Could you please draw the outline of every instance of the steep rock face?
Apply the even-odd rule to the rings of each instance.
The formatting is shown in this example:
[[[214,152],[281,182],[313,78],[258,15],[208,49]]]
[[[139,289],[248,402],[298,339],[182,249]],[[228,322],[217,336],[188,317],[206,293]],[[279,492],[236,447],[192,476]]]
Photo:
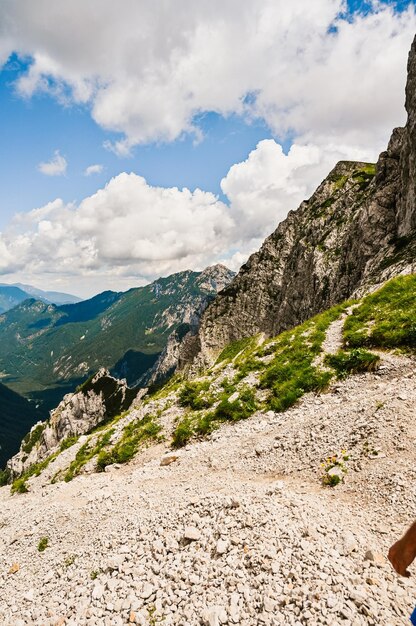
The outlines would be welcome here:
[[[265,241],[260,250],[249,258],[233,282],[219,294],[203,315],[199,331],[190,350],[189,340],[182,350],[183,361],[198,366],[211,363],[223,346],[235,340],[262,332],[271,336],[297,324],[326,308],[397,274],[415,271],[416,246],[415,239],[416,217],[415,202],[416,186],[416,38],[409,55],[409,76],[406,90],[407,126],[393,131],[387,150],[381,154],[376,166],[364,163],[339,162],[309,200],[303,202],[297,211],[291,213]]]
[[[194,345],[201,317],[209,304],[214,298],[212,294],[220,292],[231,282],[235,274],[223,265],[217,264],[206,269],[199,276],[196,282],[196,286],[201,293],[206,293],[205,297],[200,298],[195,308],[195,302],[189,305],[184,311],[181,324],[170,334],[166,346],[152,369],[136,382],[141,386],[152,386],[162,384],[181,364],[184,359],[189,361],[190,355],[185,355],[187,347]]]
[[[86,433],[102,422],[127,409],[134,399],[136,392],[128,388],[125,381],[120,381],[112,377],[106,369],[102,368],[95,376],[91,378],[74,394],[67,394],[57,408],[51,412],[50,420],[36,423],[23,441],[19,452],[7,462],[7,466],[11,472],[12,476],[20,475],[31,466],[43,460],[59,447],[64,440],[70,437],[76,437]]]
[[[408,78],[406,88],[406,100],[405,104],[408,115],[407,123],[403,135],[403,143],[401,153],[401,190],[398,211],[398,232],[399,236],[408,236],[415,232],[416,226],[416,212],[415,208],[416,204],[416,37],[415,37],[409,54],[408,65]]]

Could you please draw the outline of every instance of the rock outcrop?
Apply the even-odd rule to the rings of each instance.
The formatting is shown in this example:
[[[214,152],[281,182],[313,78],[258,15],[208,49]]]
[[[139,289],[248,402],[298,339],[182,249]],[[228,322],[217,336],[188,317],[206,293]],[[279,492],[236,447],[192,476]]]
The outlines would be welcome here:
[[[181,314],[182,322],[170,335],[166,345],[152,369],[139,379],[136,384],[141,387],[148,386],[158,386],[164,383],[176,369],[192,357],[187,351],[189,349],[193,350],[202,314],[213,299],[215,294],[220,292],[229,285],[236,274],[221,264],[216,264],[205,269],[198,277],[196,281],[196,286],[201,293],[206,295],[197,301],[195,299],[186,306]],[[192,356],[196,356],[193,351]]]
[[[67,394],[57,408],[52,412],[49,420],[35,424],[23,441],[19,452],[8,461],[7,466],[13,476],[20,475],[30,467],[40,462],[60,447],[67,440],[85,434],[104,421],[129,408],[137,392],[129,388],[124,380],[120,381],[112,377],[106,369],[102,368],[97,374],[86,381],[75,394]]]
[[[251,256],[230,285],[224,289],[208,307],[201,320],[200,329],[190,350],[189,339],[183,349],[185,355],[182,361],[188,365],[193,361],[195,366],[210,364],[224,346],[235,340],[260,333],[272,336],[299,323],[334,304],[370,289],[392,276],[415,271],[416,247],[415,233],[416,225],[416,45],[414,42],[409,57],[409,72],[406,94],[408,121],[405,128],[398,128],[393,131],[387,150],[381,154],[376,165],[365,163],[339,162],[309,200],[302,202],[297,211],[290,212],[288,216],[266,240],[259,251]]]

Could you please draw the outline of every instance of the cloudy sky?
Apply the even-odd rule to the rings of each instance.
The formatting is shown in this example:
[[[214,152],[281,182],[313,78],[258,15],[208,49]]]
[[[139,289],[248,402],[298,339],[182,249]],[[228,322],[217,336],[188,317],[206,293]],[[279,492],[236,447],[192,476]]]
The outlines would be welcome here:
[[[416,29],[414,1],[305,0],[89,0],[2,0],[0,7],[0,282],[26,282],[45,289],[57,289],[88,296],[108,288],[122,290],[183,269],[201,269],[219,260],[236,269],[287,214],[309,196],[339,159],[375,160],[386,145],[392,128],[405,123],[404,96],[407,54]]]

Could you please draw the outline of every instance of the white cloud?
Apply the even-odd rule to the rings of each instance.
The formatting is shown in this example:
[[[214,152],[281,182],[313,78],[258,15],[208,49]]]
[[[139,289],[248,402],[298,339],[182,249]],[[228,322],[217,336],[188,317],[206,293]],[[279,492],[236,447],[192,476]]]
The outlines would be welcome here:
[[[278,137],[288,133],[299,141],[321,145],[342,143],[353,148],[370,146],[375,153],[385,144],[390,129],[403,121],[403,93],[407,52],[416,27],[414,6],[399,14],[386,4],[373,1],[375,13],[346,20],[340,14],[345,7],[344,0],[238,0],[199,2],[184,0],[180,2],[154,3],[147,0],[123,0],[122,7],[110,0],[28,1],[3,0],[1,9],[3,29],[0,60],[13,50],[32,59],[29,71],[18,80],[17,89],[26,98],[38,91],[47,92],[61,101],[87,104],[95,121],[104,128],[121,133],[121,138],[111,147],[124,156],[136,144],[157,141],[171,141],[186,133],[201,132],[195,126],[195,115],[207,111],[263,118]],[[53,28],[45,29],[45,23],[53,23]]]
[[[103,165],[101,164],[94,164],[89,166],[85,169],[84,174],[85,176],[89,176],[95,174],[100,174],[103,170]]]
[[[8,229],[0,235],[0,272],[6,274],[15,273],[14,280],[28,280],[28,273],[51,286],[62,287],[61,282],[63,278],[67,281],[66,289],[77,293],[97,291],[101,284],[105,289],[112,285],[119,290],[159,276],[186,269],[201,269],[214,262],[223,262],[236,270],[250,253],[258,249],[262,241],[288,213],[309,196],[337,161],[346,157],[341,147],[325,151],[314,145],[293,145],[286,156],[275,140],[262,140],[248,156],[246,160],[231,167],[221,186],[229,201],[229,206],[210,193],[201,190],[155,187],[148,184],[144,178],[133,173],[120,173],[104,187],[78,204],[66,204],[60,199],[16,217]]]
[[[65,175],[67,167],[67,162],[65,158],[60,154],[59,150],[55,150],[53,158],[47,162],[42,162],[38,164],[38,170],[42,173],[49,176],[56,176]]]

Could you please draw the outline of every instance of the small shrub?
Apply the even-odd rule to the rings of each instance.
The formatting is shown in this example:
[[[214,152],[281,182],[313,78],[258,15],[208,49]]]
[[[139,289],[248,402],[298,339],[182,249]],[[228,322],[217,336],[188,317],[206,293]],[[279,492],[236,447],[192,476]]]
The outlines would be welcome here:
[[[341,453],[328,458],[320,464],[323,469],[323,474],[321,478],[322,484],[325,486],[334,487],[340,483],[343,479],[343,474],[347,473],[347,468],[346,463],[349,459],[349,456],[346,450],[342,450]],[[335,474],[329,474],[329,471],[335,467],[339,468],[341,473]]]
[[[38,545],[38,551],[41,552],[45,551],[48,546],[49,541],[48,537],[42,537],[39,542]]]
[[[69,436],[62,441],[60,445],[60,450],[61,452],[69,448],[77,442],[79,438],[79,436],[73,435],[74,436]]]
[[[202,394],[209,389],[210,384],[208,381],[200,382],[191,382],[187,381],[183,386],[178,395],[179,404],[184,407],[189,407],[193,410],[200,410],[211,407],[213,403],[213,399],[200,394]]]
[[[44,430],[45,430],[47,424],[45,422],[40,424],[39,424],[30,432],[25,436],[22,442],[22,448],[25,453],[29,454],[37,443],[38,443]]]
[[[328,354],[325,356],[324,363],[335,370],[339,378],[342,378],[350,374],[351,374],[375,370],[380,360],[380,357],[362,348],[358,348],[348,351],[341,350],[334,354]]]
[[[0,487],[3,486],[7,485],[9,482],[11,477],[11,473],[9,469],[7,468],[3,469],[5,470],[0,470]]]
[[[29,490],[26,483],[27,478],[25,477],[20,477],[13,481],[11,489],[12,494],[13,493],[27,493]]]
[[[92,572],[91,570],[90,576],[91,580],[95,580],[98,576],[99,574],[99,570],[93,570]]]
[[[190,420],[185,418],[177,425],[173,433],[172,443],[172,447],[177,448],[183,447],[188,443],[191,438],[193,434],[193,430],[191,426]]]

